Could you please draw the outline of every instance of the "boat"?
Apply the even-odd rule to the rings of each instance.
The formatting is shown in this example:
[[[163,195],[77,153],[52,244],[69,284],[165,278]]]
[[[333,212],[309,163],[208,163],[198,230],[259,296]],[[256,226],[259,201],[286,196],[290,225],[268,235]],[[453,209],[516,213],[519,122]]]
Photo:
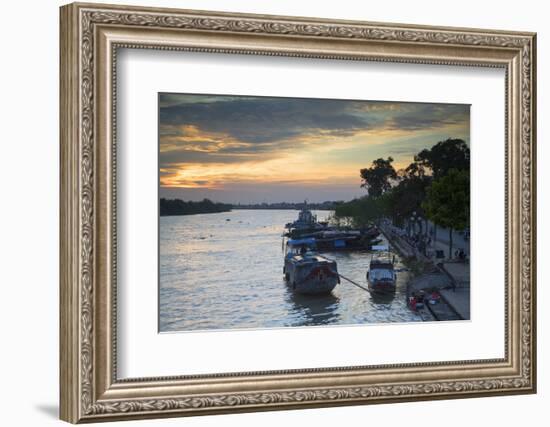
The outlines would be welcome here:
[[[285,279],[294,292],[309,295],[330,293],[340,281],[336,262],[325,258],[321,256],[315,251],[316,247],[314,238],[307,238],[303,239],[289,239],[286,243],[286,250],[284,258],[284,267],[283,271]]]
[[[375,292],[386,293],[395,292],[396,286],[396,279],[397,275],[394,268],[395,257],[391,255],[388,246],[373,246],[373,250],[380,251],[372,255],[369,265],[369,268],[366,274],[367,281],[369,290]]]
[[[313,214],[307,206],[307,201],[305,201],[303,206],[298,215],[298,219],[290,223],[287,223],[285,227],[286,229],[285,235],[294,238],[300,237],[305,235],[324,230],[328,229],[328,223],[324,222],[317,222],[317,216]]]
[[[382,240],[378,238],[379,234],[376,230],[373,236],[371,229],[363,231],[364,230],[345,230],[331,229],[314,233],[313,236],[316,240],[317,245],[317,249],[321,252],[346,251],[361,250],[371,250],[372,246],[380,243]]]
[[[322,222],[317,220],[317,216],[310,211],[307,206],[307,202],[305,202],[298,215],[298,219],[285,225],[284,237],[288,237],[292,239],[315,238],[316,242],[316,249],[320,252],[326,252],[356,250],[370,250],[371,246],[382,242],[379,238],[380,232],[376,226],[367,227],[359,230],[346,227],[345,228],[329,226],[328,222]]]

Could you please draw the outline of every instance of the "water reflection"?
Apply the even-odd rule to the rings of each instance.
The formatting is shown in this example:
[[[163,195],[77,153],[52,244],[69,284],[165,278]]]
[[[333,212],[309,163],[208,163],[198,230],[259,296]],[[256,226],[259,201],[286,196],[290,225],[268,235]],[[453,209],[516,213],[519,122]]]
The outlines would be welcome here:
[[[373,303],[376,304],[391,305],[395,298],[396,294],[396,292],[391,292],[379,293],[371,292],[370,295]]]
[[[337,312],[339,298],[330,293],[325,295],[304,295],[293,292],[289,287],[288,289],[287,298],[293,305],[292,309],[297,312],[301,313],[298,323],[291,326],[305,326],[329,324],[338,322],[339,315]]]
[[[160,274],[159,307],[160,331],[179,331],[248,328],[273,328],[289,326],[354,324],[421,321],[419,317],[405,306],[405,292],[408,272],[398,272],[395,295],[373,295],[343,280],[328,296],[307,296],[296,294],[284,282],[282,272],[281,234],[283,225],[295,219],[297,210],[236,210],[229,213],[160,218]],[[323,255],[337,261],[339,273],[366,287],[366,272],[370,258],[370,252],[338,252]],[[330,212],[317,211],[319,220],[326,218]],[[397,268],[403,267],[397,259]]]

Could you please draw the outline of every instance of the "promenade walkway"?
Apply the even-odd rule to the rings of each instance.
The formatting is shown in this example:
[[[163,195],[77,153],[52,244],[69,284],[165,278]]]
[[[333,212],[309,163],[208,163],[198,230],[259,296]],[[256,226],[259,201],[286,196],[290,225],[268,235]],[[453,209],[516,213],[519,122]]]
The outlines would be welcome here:
[[[438,288],[447,305],[461,318],[466,320],[470,320],[470,267],[469,262],[447,259],[435,259],[435,250],[441,250],[447,258],[449,251],[449,242],[442,239],[438,240],[427,248],[428,258],[411,244],[404,231],[390,226],[382,226],[381,229],[401,253],[408,257],[414,256],[416,259],[428,262],[431,261],[435,264],[439,264],[438,268],[441,273],[427,273],[412,280],[409,286],[411,292],[430,287]],[[458,247],[453,242],[453,249],[462,248],[469,256],[469,248],[467,243],[463,238],[457,241]],[[444,236],[447,229],[438,231],[438,238]]]
[[[463,262],[444,262],[443,265],[444,270],[454,279],[456,288],[460,288],[469,287],[470,283],[470,264]]]
[[[453,291],[452,289],[443,289],[439,292],[449,305],[459,314],[462,319],[466,320],[470,320],[470,287],[465,287],[463,288],[458,288]]]

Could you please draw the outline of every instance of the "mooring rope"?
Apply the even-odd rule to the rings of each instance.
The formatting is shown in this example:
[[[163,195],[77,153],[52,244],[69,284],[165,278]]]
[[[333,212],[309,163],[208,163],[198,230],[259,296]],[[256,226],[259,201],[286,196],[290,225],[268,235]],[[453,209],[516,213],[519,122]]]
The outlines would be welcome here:
[[[358,287],[367,292],[371,293],[371,290],[350,279],[347,277],[339,273],[338,272],[339,277],[340,277],[345,280]],[[320,257],[330,262],[335,262],[337,261],[324,257],[326,256],[318,255]]]
[[[365,291],[370,293],[372,291],[367,288],[346,277],[338,273],[340,277],[346,280],[356,286],[364,290]]]

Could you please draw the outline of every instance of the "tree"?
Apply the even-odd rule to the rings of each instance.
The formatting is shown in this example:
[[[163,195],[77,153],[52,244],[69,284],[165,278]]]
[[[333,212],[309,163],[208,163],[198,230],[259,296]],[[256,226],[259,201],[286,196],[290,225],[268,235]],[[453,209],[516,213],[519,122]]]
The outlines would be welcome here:
[[[428,189],[426,201],[421,205],[428,217],[436,224],[449,229],[449,258],[452,258],[452,249],[453,243],[452,236],[453,230],[460,230],[466,228],[469,223],[470,201],[470,185],[469,170],[464,170],[450,169],[446,176],[434,180]]]
[[[424,168],[431,169],[433,177],[436,179],[446,175],[451,169],[466,170],[470,170],[470,150],[467,144],[461,139],[450,139],[439,142],[430,149],[424,149],[414,157],[415,163],[410,165],[409,169],[415,164],[414,168],[420,171],[418,173],[424,173]]]
[[[373,161],[371,168],[365,168],[360,170],[360,175],[362,179],[361,187],[366,188],[368,192],[369,196],[376,197],[380,196],[391,188],[391,180],[397,179],[397,174],[391,163],[393,162],[393,158],[389,156],[386,160],[381,158]]]
[[[422,205],[426,197],[426,192],[430,182],[429,177],[407,177],[401,179],[398,184],[385,194],[388,198],[388,210],[395,223],[399,224],[403,224],[406,218],[408,218],[415,212],[422,217],[426,217]]]
[[[398,170],[398,183],[389,191],[385,194],[388,200],[387,210],[387,214],[392,217],[394,222],[401,225],[415,212],[422,217],[426,217],[422,208],[422,204],[425,199],[427,189],[430,184],[432,179],[431,175],[427,174],[426,168],[418,162],[413,162],[407,168]]]
[[[350,218],[353,226],[356,227],[361,228],[365,227],[379,219],[382,215],[382,209],[383,197],[379,197],[377,198],[365,196],[365,197],[360,198],[335,206],[335,219],[339,220],[343,218]]]

